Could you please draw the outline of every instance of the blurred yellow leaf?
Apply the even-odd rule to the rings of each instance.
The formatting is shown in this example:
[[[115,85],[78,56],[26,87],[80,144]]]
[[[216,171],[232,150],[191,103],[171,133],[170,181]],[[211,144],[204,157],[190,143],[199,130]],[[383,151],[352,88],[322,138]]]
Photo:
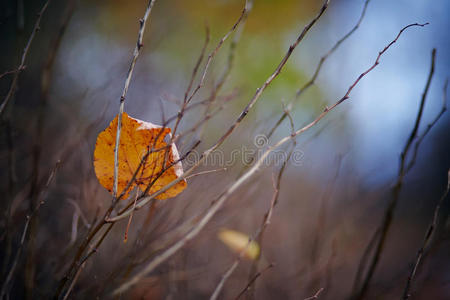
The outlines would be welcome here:
[[[147,122],[129,117],[127,113],[123,113],[121,135],[119,148],[118,189],[117,193],[119,196],[129,183],[144,157],[149,152],[147,159],[143,162],[134,182],[127,191],[122,199],[126,199],[130,191],[137,185],[143,192],[148,185],[156,179],[149,191],[151,194],[159,190],[163,187],[183,174],[181,162],[178,162],[169,168],[168,167],[180,158],[175,143],[169,148],[163,138],[171,132],[170,128],[166,128]],[[117,129],[118,116],[117,115],[107,128],[98,135],[94,153],[94,167],[96,175],[101,185],[111,192],[113,191],[114,177],[114,152]],[[187,186],[186,180],[183,180],[178,183],[157,197],[157,199],[164,199],[176,196],[179,193]],[[163,169],[163,163],[167,169],[159,178],[158,177]]]
[[[258,258],[260,254],[260,247],[258,243],[254,241],[249,242],[250,240],[249,236],[243,233],[237,231],[226,229],[222,229],[218,235],[219,239],[226,245],[234,252],[239,253],[244,250],[244,257],[249,259],[254,260]]]

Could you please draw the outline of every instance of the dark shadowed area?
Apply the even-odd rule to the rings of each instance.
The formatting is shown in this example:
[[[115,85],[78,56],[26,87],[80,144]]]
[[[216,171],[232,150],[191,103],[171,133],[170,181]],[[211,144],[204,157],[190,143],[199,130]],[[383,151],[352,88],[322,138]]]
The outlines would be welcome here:
[[[2,195],[0,225],[0,299],[434,299],[450,299],[450,200],[448,196],[450,159],[450,118],[447,85],[450,67],[450,1],[330,0],[328,6],[317,0],[183,0],[49,1],[5,0],[0,2],[0,191]],[[125,113],[136,119],[171,128],[173,135],[164,141],[177,146],[188,186],[176,197],[159,200],[135,187],[127,199],[116,200],[98,181],[93,163],[97,137],[118,114],[122,94]],[[249,241],[259,249],[255,258],[247,253]],[[147,156],[135,150],[143,166]],[[123,90],[129,75],[131,80],[126,95]],[[220,238],[229,229],[231,240]],[[130,70],[130,64],[137,53],[137,62]],[[140,44],[138,32],[144,33]]]

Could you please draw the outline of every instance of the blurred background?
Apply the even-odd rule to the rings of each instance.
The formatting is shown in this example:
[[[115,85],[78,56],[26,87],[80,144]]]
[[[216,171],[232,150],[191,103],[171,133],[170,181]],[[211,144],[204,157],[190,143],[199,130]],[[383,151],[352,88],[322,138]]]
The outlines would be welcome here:
[[[383,218],[398,174],[399,158],[414,125],[431,64],[431,50],[437,48],[435,71],[427,97],[419,133],[423,133],[442,108],[444,83],[449,74],[450,58],[450,2],[443,0],[386,1],[371,0],[358,29],[327,58],[315,82],[293,105],[291,113],[296,129],[304,126],[341,97],[360,74],[373,64],[378,54],[406,24],[430,22],[426,27],[412,27],[381,57],[380,64],[357,85],[348,100],[331,112],[314,127],[297,138],[296,150],[302,154],[300,162],[288,163],[282,177],[279,200],[263,238],[260,270],[269,262],[276,265],[258,278],[250,295],[256,299],[303,299],[313,295],[321,288],[320,299],[347,299],[352,293],[357,269],[366,247]],[[139,23],[147,4],[145,0],[87,1],[51,1],[31,46],[14,95],[1,116],[0,153],[2,208],[1,234],[2,282],[6,280],[17,252],[20,256],[6,290],[10,298],[46,298],[52,294],[96,216],[107,209],[111,196],[96,180],[92,162],[96,137],[118,113],[120,97],[136,41]],[[157,124],[177,114],[205,39],[205,25],[210,29],[210,39],[205,55],[210,53],[239,17],[245,4],[242,0],[173,0],[155,2],[124,108],[130,116]],[[123,296],[128,299],[201,299],[209,297],[236,256],[216,236],[221,227],[237,230],[251,236],[260,227],[273,195],[272,177],[279,172],[281,162],[268,165],[236,192],[198,237]],[[95,254],[86,264],[70,296],[75,299],[104,298],[116,287],[153,257],[157,241],[174,228],[204,210],[233,182],[246,166],[239,154],[233,164],[222,170],[188,179],[188,188],[176,198],[160,201],[138,212],[132,222],[127,243],[123,242],[126,222],[115,227]],[[232,71],[217,97],[215,107],[222,109],[195,134],[187,136],[177,147],[186,154],[196,138],[201,137],[198,153],[212,145],[235,120],[258,88],[276,68],[290,45],[323,5],[320,1],[307,0],[291,1],[255,0],[237,44]],[[450,166],[450,116],[445,112],[423,141],[414,166],[406,176],[385,245],[365,299],[399,299],[435,208],[447,184],[447,173]],[[256,135],[267,134],[283,113],[283,105],[294,99],[296,91],[312,77],[321,57],[358,23],[365,1],[332,0],[327,10],[296,49],[282,72],[266,90],[239,127],[220,148],[226,161],[238,149],[261,149],[254,143]],[[443,203],[435,236],[427,251],[412,288],[413,299],[450,299],[450,293],[450,205],[447,197]],[[5,0],[0,3],[0,74],[16,68],[44,1]],[[227,65],[232,34],[214,58],[204,85],[192,102],[200,102],[210,95]],[[225,285],[221,298],[235,298],[250,279],[254,262],[244,259]],[[204,107],[187,112],[180,125],[179,133],[187,130],[203,117]],[[27,217],[41,199],[46,199],[34,218],[24,246],[19,242]],[[287,118],[268,140],[271,145],[292,131]],[[0,92],[2,103],[11,85],[14,73],[0,77]],[[46,189],[46,182],[58,159],[61,163],[52,183]],[[206,163],[200,170],[221,169],[217,163]]]

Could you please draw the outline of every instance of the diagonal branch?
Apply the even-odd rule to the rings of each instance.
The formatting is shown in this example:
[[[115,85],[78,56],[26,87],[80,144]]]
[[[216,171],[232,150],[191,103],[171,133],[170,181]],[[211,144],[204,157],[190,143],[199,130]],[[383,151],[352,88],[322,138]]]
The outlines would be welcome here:
[[[371,240],[371,244],[375,240],[375,250],[369,265],[368,270],[363,279],[360,287],[356,287],[353,297],[356,299],[364,299],[384,248],[386,239],[391,226],[394,212],[399,200],[404,178],[407,172],[405,169],[406,167],[406,159],[411,145],[416,137],[422,116],[423,110],[428,92],[432,77],[434,72],[436,49],[432,50],[431,68],[421,100],[419,109],[414,126],[402,152],[400,156],[400,164],[396,182],[392,189],[392,196],[384,215],[381,224],[374,234]],[[360,261],[360,265],[364,263],[365,265],[365,259]],[[375,239],[375,234],[379,236],[378,239]],[[390,44],[394,44],[395,40]],[[359,270],[363,269],[360,266]]]
[[[267,87],[281,72],[294,50],[303,39],[306,34],[315,23],[322,15],[328,6],[329,0],[326,0],[316,17],[309,23],[305,27],[298,37],[296,41],[292,44],[276,69],[256,92],[237,119],[221,137],[210,148],[203,152],[196,164],[184,172],[184,174],[168,184],[164,187],[151,195],[145,198],[136,205],[136,209],[140,209],[153,199],[167,190],[188,176],[215,150],[225,141],[240,124],[244,118],[245,118],[249,111],[257,101]],[[133,210],[128,210],[118,216],[109,220],[114,222],[127,217]]]
[[[349,98],[350,93],[360,80],[378,65],[380,57],[396,42],[403,31],[412,26],[425,26],[425,24],[419,24],[415,23],[407,26],[402,29],[394,40],[390,43],[380,52],[374,64],[357,78],[349,88],[346,94],[333,105],[325,108],[323,112],[313,121],[307,125],[299,129],[294,133],[285,137],[272,146],[267,149],[255,163],[252,167],[239,178],[224,192],[213,203],[204,215],[198,221],[187,234],[178,240],[171,246],[159,254],[151,261],[137,274],[117,288],[113,293],[115,295],[125,292],[141,280],[145,275],[149,273],[176,253],[187,243],[198,235],[225,203],[229,197],[233,193],[259,170],[265,160],[272,151],[278,148],[297,136],[308,130],[315,125],[331,111],[344,101]],[[326,8],[328,1],[323,5]]]
[[[411,285],[414,279],[419,266],[421,262],[426,248],[432,240],[436,228],[438,224],[438,220],[440,212],[442,205],[450,190],[450,170],[448,170],[448,177],[447,184],[446,188],[439,201],[435,209],[432,220],[427,230],[421,247],[418,251],[415,263],[413,268],[412,268],[407,280],[407,283],[405,287],[403,295],[403,299],[406,300],[411,296],[410,293]]]
[[[432,122],[428,124],[424,132],[418,137],[414,146],[412,157],[409,162],[405,172],[409,172],[414,165],[416,160],[419,148],[422,142],[427,135],[434,126],[439,120],[446,111],[447,109],[447,95],[448,79],[447,79],[444,84],[442,101],[442,107],[440,111]]]
[[[289,110],[292,109],[293,104],[298,101],[301,95],[314,84],[321,70],[323,65],[330,55],[334,53],[344,41],[348,39],[359,27],[365,15],[370,0],[366,0],[364,4],[363,9],[359,18],[357,22],[353,28],[339,40],[334,44],[326,54],[322,56],[312,76],[309,81],[302,86],[296,93],[294,99],[289,102],[288,107]],[[278,128],[288,115],[285,113],[281,115],[281,116],[266,136],[269,138],[273,135],[274,131]]]
[[[19,76],[22,70],[24,70],[26,66],[25,65],[26,59],[31,45],[37,32],[40,30],[40,23],[42,16],[45,12],[51,0],[47,0],[39,12],[38,17],[35,23],[34,27],[27,43],[24,49],[19,66],[17,68],[14,72],[14,76],[8,92],[3,102],[0,106],[0,116],[4,112],[5,108],[15,93],[18,82]]]

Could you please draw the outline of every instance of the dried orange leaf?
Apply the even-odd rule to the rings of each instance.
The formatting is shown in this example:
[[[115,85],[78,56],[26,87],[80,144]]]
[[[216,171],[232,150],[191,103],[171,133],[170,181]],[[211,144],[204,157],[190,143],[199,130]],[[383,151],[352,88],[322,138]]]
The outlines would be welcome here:
[[[254,241],[248,242],[250,241],[250,237],[243,233],[237,231],[226,229],[222,229],[218,235],[219,239],[226,245],[235,253],[240,253],[244,250],[244,257],[249,259],[254,260],[258,258],[260,254],[260,248],[258,243]]]
[[[148,185],[155,181],[149,190],[149,194],[156,192],[183,174],[181,162],[173,163],[179,159],[179,154],[174,143],[170,148],[164,140],[166,136],[170,137],[171,128],[166,128],[147,122],[129,117],[126,113],[123,113],[118,159],[119,163],[118,170],[118,186],[117,195],[120,195],[128,185],[139,166],[143,162],[137,174],[136,178],[124,195],[121,199],[126,199],[130,191],[137,185],[143,192]],[[114,177],[114,152],[117,129],[118,116],[117,115],[107,128],[98,135],[94,155],[94,167],[96,175],[101,185],[111,192],[113,191]],[[176,196],[179,193],[187,186],[186,180],[183,180],[155,198],[164,199]],[[167,169],[161,176],[161,170]],[[143,159],[147,154],[147,159]]]

